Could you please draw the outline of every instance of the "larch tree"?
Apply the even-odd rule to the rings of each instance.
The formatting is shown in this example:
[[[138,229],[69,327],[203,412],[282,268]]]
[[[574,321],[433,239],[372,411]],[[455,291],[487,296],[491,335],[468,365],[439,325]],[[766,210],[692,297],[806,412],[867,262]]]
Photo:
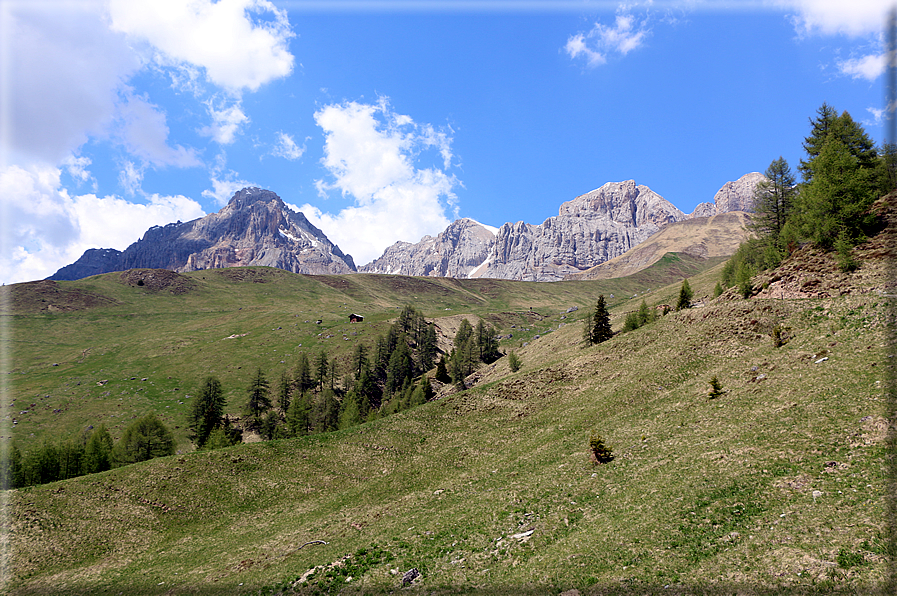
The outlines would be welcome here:
[[[190,426],[192,433],[192,437],[198,448],[202,448],[213,430],[222,424],[226,402],[220,381],[215,376],[208,376],[203,382],[198,395],[194,399],[190,419]]]

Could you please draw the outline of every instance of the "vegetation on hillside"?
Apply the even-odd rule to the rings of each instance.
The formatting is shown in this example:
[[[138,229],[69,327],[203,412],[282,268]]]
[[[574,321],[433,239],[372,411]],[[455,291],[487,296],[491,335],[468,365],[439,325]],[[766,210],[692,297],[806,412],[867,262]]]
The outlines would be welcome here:
[[[876,220],[870,209],[875,199],[897,188],[897,148],[887,144],[877,148],[862,127],[845,111],[839,115],[833,107],[824,102],[810,122],[811,132],[803,141],[805,156],[798,168],[803,180],[798,184],[788,164],[781,156],[771,162],[765,173],[766,179],[757,186],[754,198],[754,210],[750,228],[755,237],[742,244],[723,269],[717,296],[726,288],[737,286],[739,295],[749,297],[755,291],[750,278],[760,271],[777,266],[803,242],[809,242],[826,251],[835,250],[841,271],[849,271],[857,267],[851,250],[875,230]]]

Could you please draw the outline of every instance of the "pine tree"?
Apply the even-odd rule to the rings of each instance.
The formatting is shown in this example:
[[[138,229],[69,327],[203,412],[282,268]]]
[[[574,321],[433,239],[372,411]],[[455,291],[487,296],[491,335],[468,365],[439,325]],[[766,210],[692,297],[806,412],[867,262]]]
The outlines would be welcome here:
[[[92,431],[85,446],[84,467],[83,466],[84,473],[93,473],[105,471],[111,469],[112,459],[113,440],[105,425],[102,424]]]
[[[801,160],[799,168],[805,182],[810,182],[812,178],[812,172],[810,168],[810,163],[819,153],[823,144],[829,135],[835,130],[838,118],[837,111],[826,103],[824,102],[821,107],[817,109],[817,117],[814,119],[810,118],[811,132],[809,136],[805,138],[802,145],[808,157],[807,161]]]
[[[292,435],[297,436],[303,436],[309,433],[310,428],[311,400],[308,393],[303,393],[291,400],[290,406],[286,415],[286,423]]]
[[[614,459],[614,456],[610,447],[605,444],[603,439],[598,433],[592,433],[589,443],[592,460],[596,463],[608,463]]]
[[[329,388],[325,388],[322,392],[317,395],[313,404],[312,415],[312,426],[316,432],[329,432],[338,428],[339,420],[340,405],[333,391]]]
[[[73,440],[67,440],[59,446],[58,452],[60,471],[60,479],[74,478],[83,475],[84,445]]]
[[[653,314],[651,310],[648,306],[645,300],[643,299],[638,310],[637,314],[639,326],[645,325],[653,321]]]
[[[478,355],[480,361],[489,364],[497,360],[501,355],[495,329],[491,325],[487,326],[481,319],[477,325],[475,332]]]
[[[801,229],[804,235],[818,245],[829,250],[841,235],[854,244],[863,237],[863,230],[873,222],[868,210],[876,197],[876,189],[869,184],[868,177],[861,169],[859,159],[849,151],[847,147],[836,138],[831,138],[822,145],[819,153],[809,165],[813,180],[806,185],[796,199],[796,205],[800,214]]]
[[[247,389],[248,399],[245,410],[247,414],[252,420],[252,424],[257,424],[262,416],[271,406],[271,402],[269,394],[269,384],[264,375],[260,366],[250,385]]]
[[[435,379],[443,383],[447,383],[451,382],[451,377],[449,374],[446,366],[445,357],[443,356],[437,364]]]
[[[422,340],[419,347],[418,360],[419,364],[418,369],[421,373],[429,371],[433,367],[437,352],[437,338],[435,330],[435,325],[432,323],[426,323],[424,328]]]
[[[584,339],[588,345],[592,345],[606,341],[613,336],[610,320],[610,316],[607,309],[605,297],[602,293],[598,299],[595,308],[591,317],[586,320],[584,331]]]
[[[327,383],[328,375],[330,369],[328,356],[326,350],[321,350],[315,361],[315,368],[316,376],[315,380],[319,388],[322,390]]]
[[[631,312],[626,315],[624,322],[623,331],[626,332],[633,331],[637,329],[641,326],[639,316],[637,312]]]
[[[297,389],[300,393],[306,392],[314,387],[314,383],[311,372],[311,366],[307,353],[303,352],[300,355],[295,374],[295,382]]]
[[[460,323],[453,342],[453,345],[456,351],[472,336],[474,331],[472,326],[466,318],[463,318]]]
[[[220,381],[215,376],[208,376],[204,381],[197,396],[194,400],[191,412],[190,425],[192,432],[192,438],[196,444],[197,448],[201,448],[214,428],[221,425],[226,403]]]
[[[341,410],[339,416],[338,428],[344,429],[361,424],[364,420],[360,410],[358,396],[351,390],[343,400]]]
[[[283,370],[278,385],[278,405],[281,411],[285,414],[288,409],[293,389],[293,384],[287,372]]]
[[[113,460],[120,465],[124,465],[138,462],[175,453],[175,444],[173,436],[168,428],[153,414],[147,414],[131,423],[125,430],[122,436],[112,449]]]
[[[677,304],[676,310],[681,310],[690,308],[693,297],[693,292],[689,284],[688,279],[684,279],[680,289],[680,293]]]
[[[360,343],[355,346],[353,353],[352,360],[353,375],[354,373],[356,379],[360,378],[363,370],[369,369],[369,361],[367,355],[367,347]]]
[[[753,213],[749,229],[757,234],[766,244],[774,247],[781,252],[784,247],[780,246],[780,238],[782,231],[790,216],[792,211],[797,188],[795,179],[785,159],[780,156],[777,160],[772,161],[765,172],[766,179],[760,182],[755,189],[754,198]]]

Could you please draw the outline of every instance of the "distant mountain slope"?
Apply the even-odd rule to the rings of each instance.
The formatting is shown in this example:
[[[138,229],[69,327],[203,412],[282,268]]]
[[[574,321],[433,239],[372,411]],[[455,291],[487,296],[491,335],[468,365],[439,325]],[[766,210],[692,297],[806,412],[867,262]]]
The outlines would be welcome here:
[[[700,258],[724,257],[734,254],[738,246],[747,236],[746,225],[749,220],[749,215],[741,210],[707,217],[698,217],[670,224],[644,242],[624,254],[607,261],[580,273],[571,274],[567,279],[608,279],[628,276],[644,269],[657,262],[667,253],[683,253]]]
[[[706,218],[732,211],[750,211],[754,189],[764,175],[754,172],[727,183],[716,193],[713,203],[702,203],[688,216],[646,186],[638,185],[632,180],[608,183],[597,189],[562,204],[556,217],[549,218],[538,226],[522,222],[506,223],[493,234],[491,229],[468,219],[457,220],[435,238],[427,235],[417,243],[399,242],[389,247],[379,259],[360,269],[365,272],[427,276],[482,277],[528,281],[557,281],[583,272],[622,255],[647,240],[667,226],[695,218]],[[718,256],[719,251],[732,251],[730,234],[725,234],[726,238],[719,247],[708,247],[704,256]],[[674,242],[671,247],[645,262],[646,266],[656,261],[665,252],[689,252]],[[723,226],[723,219],[713,225]],[[715,242],[713,235],[706,242]]]
[[[446,277],[475,277],[476,269],[488,258],[490,250],[495,240],[495,228],[484,226],[473,220],[464,218],[455,221],[434,238],[428,235],[423,237],[418,243],[398,242],[387,248],[381,257],[359,269],[361,272],[372,273]]]
[[[207,269],[256,265],[275,267],[296,273],[319,274],[353,273],[356,269],[351,256],[345,254],[301,214],[290,210],[274,192],[255,188],[244,188],[235,194],[228,204],[217,213],[185,223],[180,222],[150,228],[141,239],[121,252],[113,249],[93,249],[86,251],[78,261],[61,269],[48,279],[55,280],[72,280],[102,273],[138,268],[157,268],[183,272]]]

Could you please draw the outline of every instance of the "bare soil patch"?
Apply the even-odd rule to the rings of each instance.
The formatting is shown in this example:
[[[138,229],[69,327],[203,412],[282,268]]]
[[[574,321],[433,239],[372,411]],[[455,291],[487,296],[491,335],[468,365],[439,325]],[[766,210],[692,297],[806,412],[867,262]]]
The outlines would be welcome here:
[[[134,287],[140,287],[151,292],[158,292],[165,291],[171,294],[178,295],[184,294],[195,288],[196,284],[192,279],[169,270],[163,269],[132,269],[121,273],[119,282]]]

